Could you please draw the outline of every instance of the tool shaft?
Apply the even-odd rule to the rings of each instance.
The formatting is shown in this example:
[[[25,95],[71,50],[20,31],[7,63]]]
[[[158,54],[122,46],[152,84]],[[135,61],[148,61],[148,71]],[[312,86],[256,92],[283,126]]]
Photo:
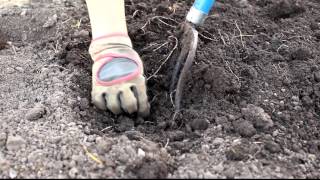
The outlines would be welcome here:
[[[195,0],[194,4],[193,5],[187,15],[187,21],[188,21],[196,25],[200,25],[204,23],[205,18],[207,17],[215,2],[215,0]]]

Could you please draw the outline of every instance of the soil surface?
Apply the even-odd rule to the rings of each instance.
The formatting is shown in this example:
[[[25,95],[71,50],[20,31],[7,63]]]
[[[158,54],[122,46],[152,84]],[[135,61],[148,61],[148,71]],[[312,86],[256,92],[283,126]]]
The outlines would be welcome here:
[[[173,68],[181,40],[177,33],[180,25],[193,1],[131,0],[126,1],[126,10],[129,33],[135,48],[144,61],[149,96],[152,108],[150,118],[144,119],[134,116],[115,116],[110,113],[98,110],[91,104],[91,68],[92,62],[87,51],[90,43],[91,36],[90,23],[85,3],[81,1],[57,0],[32,0],[29,5],[0,7],[0,178],[320,178],[320,0],[218,0],[214,9],[203,26],[199,28],[199,44],[195,62],[192,67],[185,87],[181,112],[172,123],[174,110],[170,88],[170,82]]]

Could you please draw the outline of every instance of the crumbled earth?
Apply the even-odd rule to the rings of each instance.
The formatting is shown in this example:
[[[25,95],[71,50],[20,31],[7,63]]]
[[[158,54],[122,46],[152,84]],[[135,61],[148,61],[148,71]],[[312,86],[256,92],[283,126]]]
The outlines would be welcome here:
[[[126,10],[129,34],[133,41],[134,47],[144,60],[145,74],[148,79],[148,93],[151,104],[151,116],[145,119],[128,115],[115,116],[108,112],[98,110],[91,104],[91,61],[87,50],[90,44],[91,33],[89,18],[84,1],[54,0],[31,0],[31,3],[18,6],[0,6],[0,178],[320,178],[320,17],[320,4],[318,0],[218,0],[214,9],[203,26],[199,28],[200,40],[195,62],[191,68],[184,94],[181,112],[173,118],[174,112],[170,82],[173,67],[178,54],[175,47],[180,47],[180,40],[177,30],[193,1],[130,0],[126,1]]]

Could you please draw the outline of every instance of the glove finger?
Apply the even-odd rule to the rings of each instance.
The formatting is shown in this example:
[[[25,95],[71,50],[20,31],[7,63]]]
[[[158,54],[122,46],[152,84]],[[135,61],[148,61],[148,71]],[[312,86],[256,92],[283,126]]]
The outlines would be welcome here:
[[[136,97],[138,101],[138,114],[143,117],[147,117],[150,113],[150,105],[148,101],[148,98],[146,92],[146,88],[145,84],[144,84],[137,87],[132,87],[132,91],[134,92]]]
[[[113,113],[117,115],[121,113],[120,102],[119,103],[118,93],[113,93],[115,94],[107,94],[106,98],[105,96],[107,102],[107,106],[109,110]]]
[[[97,107],[102,110],[106,110],[106,104],[104,95],[99,93],[98,94],[94,93],[92,93],[92,103]]]
[[[137,100],[135,96],[131,90],[130,88],[127,88],[121,92],[120,96],[121,106],[123,110],[130,114],[131,114],[137,111],[138,109]]]

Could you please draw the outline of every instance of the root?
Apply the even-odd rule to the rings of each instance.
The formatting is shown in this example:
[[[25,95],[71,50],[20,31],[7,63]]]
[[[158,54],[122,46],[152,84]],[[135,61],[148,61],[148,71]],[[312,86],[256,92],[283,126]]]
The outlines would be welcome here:
[[[167,57],[163,60],[161,64],[158,68],[152,75],[147,78],[147,81],[154,77],[156,77],[156,76],[163,66],[170,58],[175,50],[177,49],[178,45],[178,39],[176,37],[172,36],[168,37],[170,38],[174,38],[175,40],[175,45],[174,47],[170,52]]]

